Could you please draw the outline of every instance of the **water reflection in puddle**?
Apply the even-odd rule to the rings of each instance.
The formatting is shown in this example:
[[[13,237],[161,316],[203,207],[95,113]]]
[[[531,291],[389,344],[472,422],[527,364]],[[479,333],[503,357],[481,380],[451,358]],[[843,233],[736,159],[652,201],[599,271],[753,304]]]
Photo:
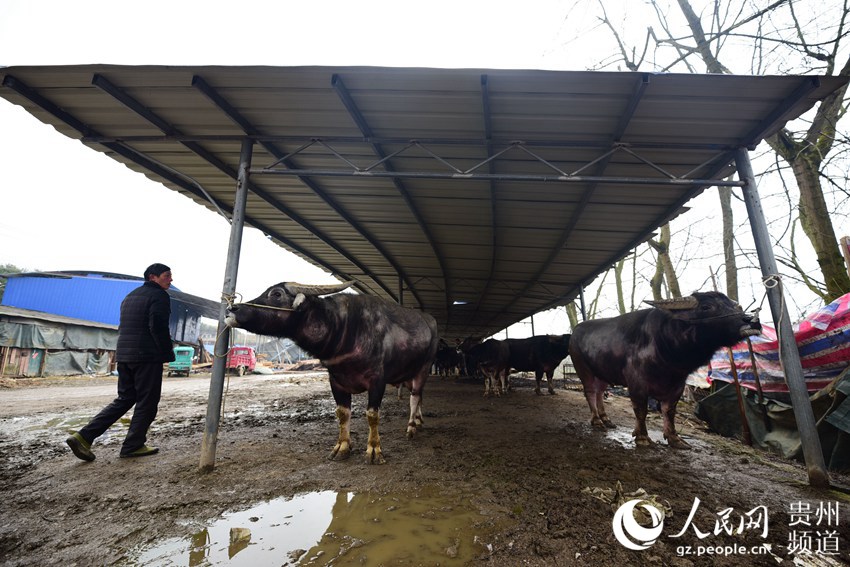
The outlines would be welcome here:
[[[619,427],[606,430],[605,435],[606,438],[617,442],[627,448],[635,448],[636,446],[631,428],[624,428]],[[656,444],[666,447],[667,443],[661,431],[649,430],[649,438]],[[683,436],[686,442],[693,447],[703,447],[706,445],[701,441],[688,436]]]
[[[415,495],[358,493],[322,491],[264,502],[244,511],[226,513],[218,520],[187,538],[172,538],[131,555],[129,564],[149,566],[208,566],[216,565],[245,566],[270,565],[401,565],[422,564],[463,565],[479,555],[484,550],[475,527],[484,519],[466,500],[434,492]]]

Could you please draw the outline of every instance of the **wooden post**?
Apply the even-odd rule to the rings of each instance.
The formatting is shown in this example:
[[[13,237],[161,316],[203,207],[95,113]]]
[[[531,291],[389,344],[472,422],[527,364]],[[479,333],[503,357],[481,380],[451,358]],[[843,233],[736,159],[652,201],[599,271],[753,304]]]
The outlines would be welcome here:
[[[736,391],[741,421],[742,433],[743,440],[746,445],[752,446],[752,440],[748,422],[746,415],[745,404],[734,359],[734,355],[732,347],[727,348],[730,363],[730,367]]]

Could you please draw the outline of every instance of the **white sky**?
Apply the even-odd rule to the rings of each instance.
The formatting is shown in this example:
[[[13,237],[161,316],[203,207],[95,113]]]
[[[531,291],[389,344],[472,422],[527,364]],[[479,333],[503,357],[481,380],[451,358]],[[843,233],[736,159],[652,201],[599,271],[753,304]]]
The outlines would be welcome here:
[[[61,0],[0,0],[0,66],[94,63],[196,65],[207,64],[431,66],[436,67],[565,68],[555,63],[565,10],[562,2],[546,1],[520,6],[515,2],[449,2],[405,3],[384,1],[274,2],[169,1],[149,0],[141,5],[111,0],[76,2]],[[164,262],[173,269],[175,285],[183,291],[216,300],[220,297],[230,230],[225,219],[48,127],[18,107],[0,99],[0,262],[32,270],[90,269],[138,275],[152,262]],[[329,276],[271,243],[254,229],[245,229],[236,290],[250,298],[278,281],[333,282]]]
[[[592,15],[570,11],[571,1],[543,0],[523,3],[503,1],[315,1],[311,2],[150,0],[142,4],[103,0],[75,2],[64,0],[0,0],[0,66],[68,64],[251,65],[351,65],[550,69],[582,69],[601,56],[599,43],[574,40],[574,29],[592,27]],[[148,264],[161,261],[172,267],[175,285],[183,291],[218,301],[221,290],[230,229],[225,219],[46,126],[19,108],[0,98],[0,262],[32,270],[98,270],[139,275]],[[259,231],[245,228],[236,290],[248,299],[279,280],[326,284],[335,280],[265,239]],[[562,311],[535,316],[536,334],[569,332]],[[607,12],[627,19],[627,0],[606,1]],[[706,280],[707,271],[698,273],[696,283],[683,283],[683,293],[694,291]],[[531,335],[528,323],[511,328],[511,337]],[[702,215],[699,220],[716,224],[717,219]]]

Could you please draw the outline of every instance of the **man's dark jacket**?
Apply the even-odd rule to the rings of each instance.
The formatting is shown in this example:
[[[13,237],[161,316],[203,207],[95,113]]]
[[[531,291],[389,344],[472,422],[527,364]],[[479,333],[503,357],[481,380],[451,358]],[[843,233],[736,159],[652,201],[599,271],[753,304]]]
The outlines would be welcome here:
[[[169,331],[170,307],[170,297],[167,292],[155,282],[148,281],[127,295],[121,305],[119,331],[116,354],[116,363],[169,362],[174,360],[173,347]]]

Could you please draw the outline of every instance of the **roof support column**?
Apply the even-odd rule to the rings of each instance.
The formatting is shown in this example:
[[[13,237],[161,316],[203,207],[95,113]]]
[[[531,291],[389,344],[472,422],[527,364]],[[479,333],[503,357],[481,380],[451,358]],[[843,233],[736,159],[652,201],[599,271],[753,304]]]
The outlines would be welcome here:
[[[769,235],[747,148],[740,147],[736,151],[736,161],[739,178],[745,182],[742,188],[772,316],[777,330],[780,360],[792,402],[793,410],[799,432],[810,485],[821,487],[829,486],[829,479],[811,405],[804,378],[798,350],[789,315],[785,306],[784,295],[778,273],[778,268],[770,243]]]
[[[200,468],[201,472],[210,472],[214,468],[218,433],[220,421],[227,353],[229,348],[229,336],[225,322],[229,302],[235,293],[238,267],[245,216],[248,188],[248,179],[252,155],[253,143],[251,139],[245,138],[242,142],[229,244],[224,278],[217,335],[215,346],[205,426],[202,442]]]

